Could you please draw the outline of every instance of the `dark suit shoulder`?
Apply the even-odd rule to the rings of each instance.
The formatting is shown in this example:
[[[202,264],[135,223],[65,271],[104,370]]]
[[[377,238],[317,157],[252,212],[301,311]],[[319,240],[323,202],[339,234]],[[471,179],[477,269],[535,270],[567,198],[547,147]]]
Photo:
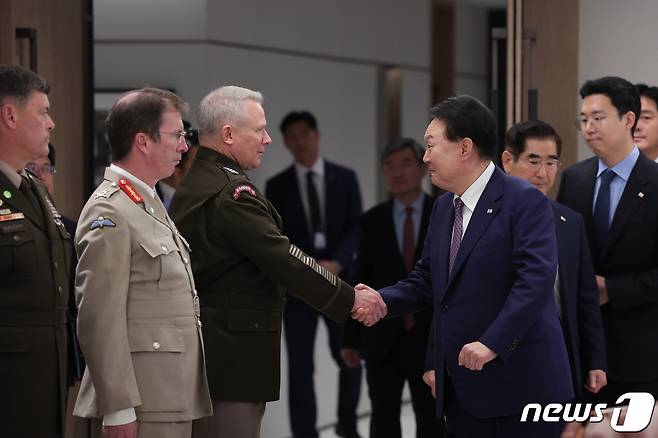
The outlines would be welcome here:
[[[268,179],[266,182],[266,187],[277,187],[280,185],[285,183],[292,175],[293,179],[295,177],[294,164],[286,168]]]
[[[325,171],[329,173],[329,172],[333,172],[337,174],[352,175],[356,176],[356,174],[353,169],[344,166],[325,160]]]
[[[558,214],[564,215],[566,219],[581,221],[583,220],[582,215],[576,211],[568,207],[567,206],[556,201],[551,201],[552,209]]]
[[[563,177],[581,173],[585,170],[589,169],[593,166],[597,166],[598,158],[595,156],[578,162],[566,168],[563,172]]]
[[[361,220],[362,224],[367,224],[380,221],[383,216],[390,214],[392,206],[392,202],[391,200],[378,204],[374,206],[368,210],[362,215]]]

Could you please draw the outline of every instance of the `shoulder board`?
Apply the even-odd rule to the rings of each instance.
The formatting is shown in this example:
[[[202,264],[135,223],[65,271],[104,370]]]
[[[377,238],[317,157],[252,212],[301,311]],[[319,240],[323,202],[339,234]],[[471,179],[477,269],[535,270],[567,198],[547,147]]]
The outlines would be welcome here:
[[[226,171],[235,175],[238,175],[239,173],[238,171],[232,168],[226,166],[222,166],[222,168]]]
[[[94,192],[91,197],[95,200],[102,199],[108,199],[114,194],[120,190],[116,182],[109,183],[111,184],[105,183],[101,184]]]
[[[134,187],[130,183],[127,179],[123,178],[118,180],[118,185],[123,192],[136,204],[143,203],[143,199],[142,198]]]

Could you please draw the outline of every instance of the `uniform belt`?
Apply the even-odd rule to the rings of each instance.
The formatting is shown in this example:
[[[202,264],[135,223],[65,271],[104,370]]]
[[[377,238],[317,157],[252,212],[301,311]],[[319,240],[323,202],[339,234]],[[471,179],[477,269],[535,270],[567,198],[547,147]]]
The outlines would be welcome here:
[[[32,310],[16,309],[10,310],[4,309],[0,310],[0,326],[49,326],[64,325],[67,320],[67,307],[58,307],[54,309],[30,309]]]
[[[277,311],[283,311],[285,307],[286,298],[282,296],[258,295],[246,295],[234,293],[228,294],[210,294],[204,295],[201,292],[200,299],[201,307],[219,307],[242,308]]]

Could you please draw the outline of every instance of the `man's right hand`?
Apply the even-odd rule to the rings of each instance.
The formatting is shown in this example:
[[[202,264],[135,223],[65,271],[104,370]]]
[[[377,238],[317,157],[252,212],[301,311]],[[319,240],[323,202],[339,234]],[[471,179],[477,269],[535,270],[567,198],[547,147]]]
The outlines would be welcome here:
[[[431,388],[431,392],[433,397],[436,398],[436,393],[435,374],[435,370],[429,370],[424,373],[422,377],[423,381]]]
[[[352,310],[352,317],[367,326],[371,326],[387,315],[387,310],[386,305],[378,292],[366,285],[359,284],[354,288],[355,292],[355,298]]]
[[[340,354],[343,361],[348,368],[358,368],[361,364],[361,356],[359,350],[350,348],[343,348],[340,350]]]
[[[114,426],[103,426],[103,438],[137,438],[138,434],[138,430],[139,426],[137,420],[127,424]]]

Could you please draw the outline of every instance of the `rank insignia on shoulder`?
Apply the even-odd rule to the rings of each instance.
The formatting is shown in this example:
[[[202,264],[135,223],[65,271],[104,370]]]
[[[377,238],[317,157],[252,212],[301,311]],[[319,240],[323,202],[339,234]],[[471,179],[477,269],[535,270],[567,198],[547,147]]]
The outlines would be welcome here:
[[[233,174],[239,175],[238,174],[240,173],[234,169],[231,168],[226,166],[223,166],[223,169]]]
[[[99,216],[97,220],[95,220],[91,223],[90,230],[94,230],[98,228],[111,227],[115,227],[116,225],[112,220],[104,217],[103,216]]]
[[[98,192],[95,192],[93,195],[95,200],[102,199],[100,198],[108,199],[110,195],[110,191],[109,190],[105,188]]]
[[[234,200],[237,200],[240,196],[242,192],[247,192],[251,195],[255,197],[256,197],[256,192],[253,187],[252,187],[248,185],[240,185],[234,190],[233,195]]]
[[[125,178],[121,178],[118,183],[118,184],[121,189],[134,203],[138,204],[143,202],[142,198],[134,187]]]

